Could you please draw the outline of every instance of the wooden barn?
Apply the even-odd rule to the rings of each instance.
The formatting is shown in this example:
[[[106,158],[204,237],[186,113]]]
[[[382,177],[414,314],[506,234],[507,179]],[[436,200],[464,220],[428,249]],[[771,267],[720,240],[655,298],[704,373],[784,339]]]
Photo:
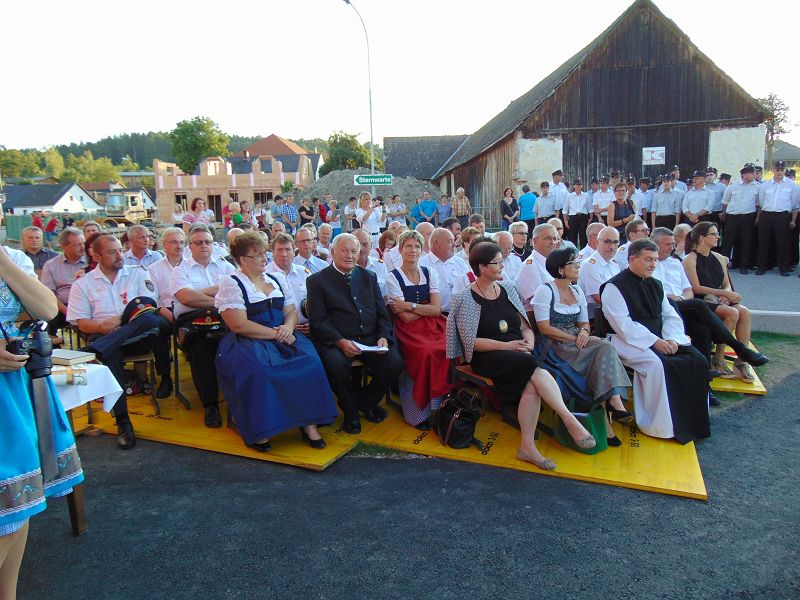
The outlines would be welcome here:
[[[562,168],[567,178],[580,177],[585,180],[616,170],[642,176],[656,176],[675,163],[688,178],[694,169],[711,165],[734,174],[747,161],[763,165],[766,109],[702,53],[672,20],[668,19],[650,0],[637,0],[596,39],[465,140],[431,178],[448,194],[463,186],[473,205],[485,215],[491,227],[499,225],[498,203],[504,187],[511,185],[518,193],[525,182],[534,190],[557,169]],[[664,165],[643,165],[643,148],[665,147]]]

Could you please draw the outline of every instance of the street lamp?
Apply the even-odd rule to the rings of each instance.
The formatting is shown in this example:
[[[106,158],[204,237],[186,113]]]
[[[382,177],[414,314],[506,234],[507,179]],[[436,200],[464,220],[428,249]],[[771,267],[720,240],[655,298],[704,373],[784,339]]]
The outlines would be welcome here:
[[[373,136],[372,94],[371,85],[371,73],[370,50],[367,30],[363,19],[351,0],[342,0],[347,4],[351,6],[356,13],[362,24],[364,30],[367,50],[368,81],[369,95],[369,110],[370,132],[370,150],[371,174],[375,173],[374,147]],[[371,189],[372,196],[374,197],[376,192],[374,184]]]

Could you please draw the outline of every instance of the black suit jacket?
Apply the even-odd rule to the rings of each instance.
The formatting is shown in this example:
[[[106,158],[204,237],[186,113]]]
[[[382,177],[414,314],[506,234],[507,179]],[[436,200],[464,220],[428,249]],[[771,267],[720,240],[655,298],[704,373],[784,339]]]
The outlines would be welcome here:
[[[307,278],[307,309],[309,314],[311,338],[318,344],[333,345],[342,339],[354,340],[373,346],[381,337],[393,341],[391,322],[375,274],[367,270],[357,266],[349,277],[344,276],[331,265]]]

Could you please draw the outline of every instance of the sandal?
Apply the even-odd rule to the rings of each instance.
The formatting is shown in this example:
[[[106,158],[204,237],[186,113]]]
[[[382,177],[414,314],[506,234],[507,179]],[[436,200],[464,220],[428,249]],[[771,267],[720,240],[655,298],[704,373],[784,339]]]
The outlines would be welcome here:
[[[747,363],[741,362],[734,362],[735,377],[745,383],[752,383],[755,381],[755,377],[751,367]]]
[[[720,360],[712,360],[711,365],[712,369],[719,371],[720,375],[718,376],[723,379],[734,379],[738,377],[737,373],[732,370],[724,359]]]

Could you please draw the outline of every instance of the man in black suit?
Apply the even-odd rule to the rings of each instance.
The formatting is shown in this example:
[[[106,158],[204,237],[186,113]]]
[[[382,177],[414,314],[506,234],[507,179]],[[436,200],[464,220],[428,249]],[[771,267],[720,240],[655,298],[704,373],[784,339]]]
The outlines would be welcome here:
[[[392,336],[391,322],[375,274],[356,265],[361,245],[352,234],[339,234],[332,245],[333,262],[330,266],[308,277],[306,281],[308,295],[307,300],[311,335],[326,371],[329,381],[344,415],[343,429],[352,435],[361,432],[359,410],[369,422],[377,423],[386,419],[387,411],[378,405],[382,397],[401,372],[403,363]],[[352,362],[356,357],[368,367],[372,374],[371,383],[360,390],[354,385],[351,372]],[[388,347],[387,352],[361,352],[354,342],[370,346]]]

